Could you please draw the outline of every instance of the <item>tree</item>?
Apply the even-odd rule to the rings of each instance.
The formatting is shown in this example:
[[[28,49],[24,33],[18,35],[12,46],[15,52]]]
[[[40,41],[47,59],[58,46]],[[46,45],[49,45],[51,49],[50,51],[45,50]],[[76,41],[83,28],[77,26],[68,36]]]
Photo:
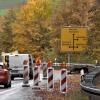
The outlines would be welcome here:
[[[53,40],[53,44],[56,52],[57,51],[58,51],[57,54],[61,56],[60,51],[59,53],[60,49],[60,40],[61,28],[65,26],[87,26],[88,14],[88,1],[86,0],[70,0],[70,2],[67,1],[69,0],[61,0],[58,2],[57,3],[61,2],[60,3],[60,5],[58,5],[56,4],[55,8],[53,12],[52,19],[52,26],[54,30],[53,31],[54,34],[52,34],[53,39],[52,42]],[[78,54],[79,56],[80,58],[80,54]]]
[[[89,19],[90,33],[90,39],[92,40],[90,49],[92,58],[96,60],[96,59],[100,60],[100,55],[99,57],[100,51],[100,0],[96,0],[94,4],[89,11]]]
[[[32,53],[34,55],[39,55],[37,54],[43,55],[45,52],[46,51],[51,48],[50,39],[50,35],[52,30],[50,26],[50,22],[51,8],[51,1],[45,0],[33,0],[32,2],[25,5],[20,9],[18,10],[20,11],[16,12],[16,19],[14,23],[12,24],[13,38],[13,47],[11,48],[16,49],[17,49],[21,52],[25,52]]]
[[[2,41],[2,51],[7,52],[9,52],[11,50],[12,42],[12,31],[11,24],[14,22],[15,18],[15,11],[13,9],[9,9],[11,10],[8,10],[8,14],[4,17],[4,24],[3,31],[1,35]]]

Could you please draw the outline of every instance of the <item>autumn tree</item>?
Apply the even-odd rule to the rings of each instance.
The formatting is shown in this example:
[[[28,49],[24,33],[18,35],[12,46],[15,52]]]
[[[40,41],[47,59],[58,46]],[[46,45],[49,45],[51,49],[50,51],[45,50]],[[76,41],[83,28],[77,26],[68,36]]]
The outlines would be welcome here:
[[[12,24],[13,38],[13,47],[11,48],[16,49],[17,49],[21,52],[25,52],[32,53],[34,56],[35,54],[38,55],[38,54],[42,55],[49,49],[51,48],[50,41],[50,35],[52,30],[50,26],[50,22],[51,8],[51,1],[45,0],[34,0],[31,2],[29,2],[20,9],[18,10],[20,11],[16,12],[16,19],[14,23]]]
[[[7,52],[9,52],[11,50],[12,44],[12,29],[11,25],[15,20],[15,11],[13,9],[9,9],[11,10],[8,10],[8,12],[6,16],[4,16],[4,22],[3,31],[1,35],[2,41],[1,40],[2,44],[2,51]]]
[[[61,28],[65,26],[87,26],[88,16],[88,0],[83,0],[85,1],[81,0],[59,0],[58,5],[56,4],[55,8],[53,12],[55,13],[53,13],[52,22],[52,26],[54,30],[54,34],[51,34],[54,36],[52,36],[54,40],[53,42],[55,49],[55,51],[59,51],[57,52],[61,57],[61,53],[59,52],[60,50],[60,40]],[[80,53],[79,56],[80,58]]]
[[[91,56],[95,61],[96,59],[100,61],[100,54],[99,56],[100,52],[100,0],[96,0],[94,4],[89,11],[89,19],[90,33],[90,42],[91,40],[90,46],[91,44],[90,48],[91,50],[90,49],[91,55]]]

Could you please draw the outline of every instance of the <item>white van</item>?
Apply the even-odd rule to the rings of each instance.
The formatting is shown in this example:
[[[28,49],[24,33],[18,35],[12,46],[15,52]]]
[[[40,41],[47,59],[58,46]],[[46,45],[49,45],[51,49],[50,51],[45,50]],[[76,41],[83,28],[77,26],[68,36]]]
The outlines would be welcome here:
[[[16,54],[16,55],[9,55],[10,56],[4,57],[7,58],[7,59],[5,59],[7,63],[7,66],[11,69],[11,79],[14,80],[15,77],[23,77],[23,71],[24,71],[24,68],[23,68],[23,62],[24,62],[24,60],[27,60],[29,63],[28,63],[29,64],[29,76],[31,80],[33,78],[33,70],[32,70],[33,69],[33,59],[32,59],[32,56],[30,54]],[[7,57],[8,57],[8,58]],[[7,60],[8,59],[8,60]]]

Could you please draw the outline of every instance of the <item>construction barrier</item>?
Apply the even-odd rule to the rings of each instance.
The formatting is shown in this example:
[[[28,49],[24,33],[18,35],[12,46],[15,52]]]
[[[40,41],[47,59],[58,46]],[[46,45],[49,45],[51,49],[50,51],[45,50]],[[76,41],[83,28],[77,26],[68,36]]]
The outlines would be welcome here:
[[[24,69],[23,74],[23,83],[22,87],[29,87],[30,86],[29,83],[29,68],[28,61],[26,60],[24,60],[23,65]]]
[[[67,76],[67,70],[65,69],[61,69],[61,76],[60,85],[60,89],[61,93],[66,93],[67,91],[67,79],[66,74]]]
[[[33,78],[34,84],[33,84],[35,88],[38,88],[39,86],[39,70],[38,66],[35,66],[33,72]]]
[[[50,91],[54,89],[54,83],[53,76],[54,68],[51,67],[47,69],[47,78],[48,76],[47,83],[47,89]]]
[[[47,79],[47,63],[45,61],[42,66],[43,72],[43,79]]]

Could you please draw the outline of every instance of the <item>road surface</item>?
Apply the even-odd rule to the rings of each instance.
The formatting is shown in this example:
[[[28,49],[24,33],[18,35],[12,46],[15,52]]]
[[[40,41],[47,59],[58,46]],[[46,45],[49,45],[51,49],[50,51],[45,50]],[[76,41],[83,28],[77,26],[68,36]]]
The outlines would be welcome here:
[[[31,79],[29,82],[31,86],[31,87],[22,87],[23,81],[22,79],[14,79],[16,80],[12,81],[12,87],[7,89],[2,86],[0,86],[0,100],[34,100],[32,99],[34,95],[35,96],[36,95],[32,92],[32,86],[33,82]]]

